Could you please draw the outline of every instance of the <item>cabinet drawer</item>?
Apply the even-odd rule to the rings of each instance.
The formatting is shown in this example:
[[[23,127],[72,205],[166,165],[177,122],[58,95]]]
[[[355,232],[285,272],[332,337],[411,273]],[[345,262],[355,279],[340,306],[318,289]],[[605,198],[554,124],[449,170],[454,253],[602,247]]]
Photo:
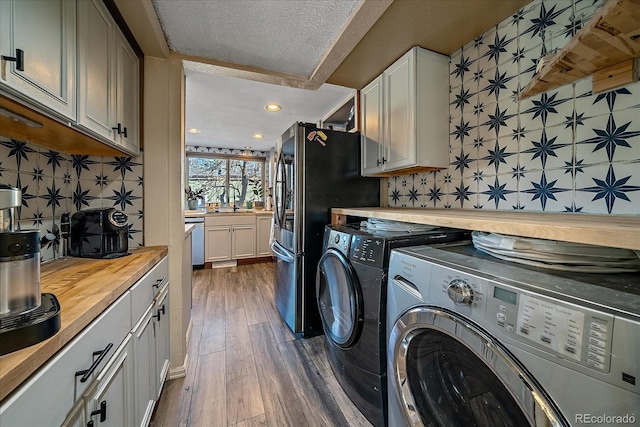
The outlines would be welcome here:
[[[102,370],[131,329],[131,294],[127,292],[115,302],[27,381],[0,407],[0,425],[4,427],[29,425],[33,426],[60,425],[90,383]],[[81,383],[81,376],[76,376],[77,372],[86,370],[100,357],[92,355],[94,352],[104,350],[111,343],[109,350],[86,381]]]
[[[159,262],[130,289],[132,298],[132,325],[136,324],[141,316],[152,302],[155,297],[168,280],[168,260],[166,256]]]
[[[238,225],[251,225],[256,223],[256,219],[255,215],[226,215],[222,216],[213,216],[205,217],[205,226],[215,226]]]

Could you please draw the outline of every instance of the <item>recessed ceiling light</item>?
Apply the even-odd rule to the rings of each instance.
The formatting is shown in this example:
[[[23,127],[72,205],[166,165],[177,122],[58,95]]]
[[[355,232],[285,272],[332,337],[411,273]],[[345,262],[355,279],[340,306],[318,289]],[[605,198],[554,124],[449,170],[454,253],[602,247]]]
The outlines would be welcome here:
[[[276,112],[280,110],[281,109],[280,105],[276,104],[267,104],[264,109],[270,112]]]
[[[190,128],[186,131],[189,133],[194,134],[200,134],[201,132],[201,130],[194,128]]]
[[[249,146],[245,146],[244,149],[250,149],[253,147]]]
[[[256,133],[256,134],[253,135],[253,138],[257,139],[261,139],[264,138],[264,135]]]

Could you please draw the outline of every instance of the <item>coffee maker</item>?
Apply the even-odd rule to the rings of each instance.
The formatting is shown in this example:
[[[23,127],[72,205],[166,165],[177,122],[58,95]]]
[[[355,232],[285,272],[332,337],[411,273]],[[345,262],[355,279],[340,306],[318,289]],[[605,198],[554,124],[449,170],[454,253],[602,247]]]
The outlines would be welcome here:
[[[21,206],[22,195],[19,189],[0,183],[0,355],[37,343],[55,334],[60,329],[60,306],[54,294],[40,294],[40,234],[38,230],[19,231],[16,226],[16,209]]]

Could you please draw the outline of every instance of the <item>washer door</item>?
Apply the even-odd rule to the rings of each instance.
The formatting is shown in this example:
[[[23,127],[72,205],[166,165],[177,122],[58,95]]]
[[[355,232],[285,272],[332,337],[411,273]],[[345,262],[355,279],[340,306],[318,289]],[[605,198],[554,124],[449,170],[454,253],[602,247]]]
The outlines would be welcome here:
[[[355,271],[344,255],[338,251],[330,248],[322,256],[318,265],[316,280],[316,290],[319,310],[326,336],[334,343],[340,347],[345,348],[350,346],[355,342],[359,335],[362,327],[363,315],[361,289]]]
[[[521,364],[498,342],[470,321],[446,309],[431,307],[418,307],[408,311],[399,318],[391,331],[388,348],[393,371],[388,374],[393,376],[392,386],[407,421],[410,426],[565,426],[569,425],[551,400]]]

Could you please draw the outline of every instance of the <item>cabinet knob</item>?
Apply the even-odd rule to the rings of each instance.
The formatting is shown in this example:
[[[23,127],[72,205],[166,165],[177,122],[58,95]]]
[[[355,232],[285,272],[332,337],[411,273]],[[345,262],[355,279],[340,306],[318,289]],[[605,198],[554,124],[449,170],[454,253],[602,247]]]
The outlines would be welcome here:
[[[2,59],[6,61],[15,62],[16,62],[16,70],[20,71],[24,71],[24,51],[21,49],[16,49],[16,55],[17,56],[13,57],[2,55]]]

